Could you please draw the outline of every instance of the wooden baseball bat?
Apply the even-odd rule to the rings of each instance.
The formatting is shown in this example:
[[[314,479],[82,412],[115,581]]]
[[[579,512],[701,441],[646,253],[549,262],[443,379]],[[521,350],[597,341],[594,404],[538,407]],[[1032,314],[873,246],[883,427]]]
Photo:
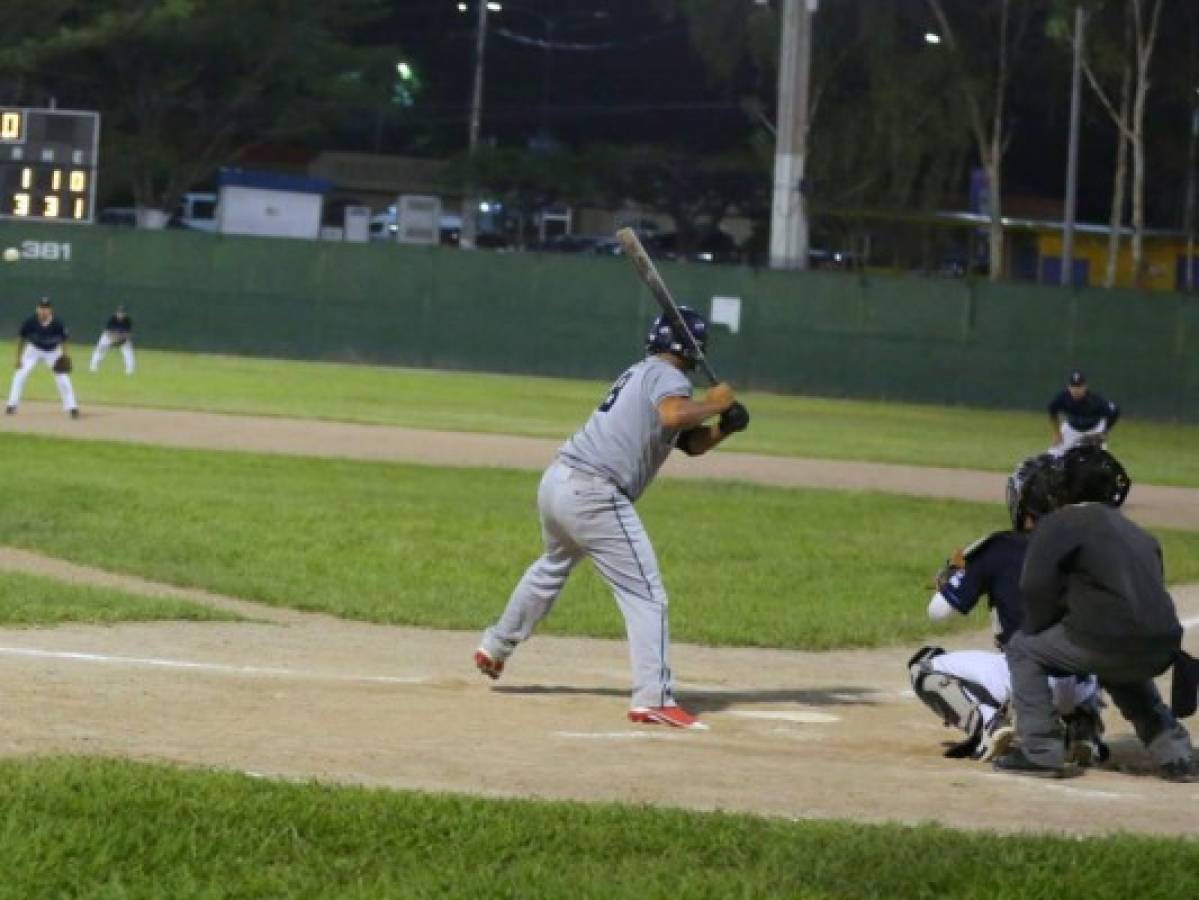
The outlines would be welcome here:
[[[677,334],[682,335],[690,346],[697,365],[703,372],[710,384],[718,383],[719,379],[698,343],[688,328],[670,291],[634,231],[627,227],[619,230],[615,236],[633,265],[643,283],[647,286]]]

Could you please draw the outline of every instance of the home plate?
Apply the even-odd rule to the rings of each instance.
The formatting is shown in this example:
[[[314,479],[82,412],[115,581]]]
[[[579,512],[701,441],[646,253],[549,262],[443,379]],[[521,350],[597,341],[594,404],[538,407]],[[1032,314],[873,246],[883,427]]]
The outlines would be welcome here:
[[[804,724],[828,724],[840,721],[840,717],[824,713],[808,711],[764,711],[732,710],[727,713],[736,717],[764,720],[786,721]]]

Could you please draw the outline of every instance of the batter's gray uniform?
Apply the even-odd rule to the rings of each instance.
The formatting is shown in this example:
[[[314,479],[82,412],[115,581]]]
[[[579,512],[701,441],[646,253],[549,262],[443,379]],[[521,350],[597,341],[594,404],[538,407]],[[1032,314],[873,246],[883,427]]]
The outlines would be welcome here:
[[[652,355],[624,372],[583,427],[562,446],[541,480],[537,495],[545,553],[530,566],[515,588],[500,619],[485,632],[481,647],[495,659],[505,660],[551,610],[575,564],[588,556],[613,592],[626,622],[633,673],[632,707],[674,706],[672,676],[669,668],[668,601],[652,545],[633,506],[670,453],[678,433],[661,426],[657,405],[670,396],[691,398],[692,386],[683,371]]]

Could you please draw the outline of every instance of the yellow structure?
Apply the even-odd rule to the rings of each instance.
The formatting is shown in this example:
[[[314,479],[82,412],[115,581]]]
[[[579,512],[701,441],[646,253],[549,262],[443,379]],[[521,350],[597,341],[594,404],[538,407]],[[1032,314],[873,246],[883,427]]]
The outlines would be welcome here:
[[[1184,261],[1186,257],[1187,243],[1185,236],[1178,233],[1146,233],[1144,240],[1145,279],[1139,287],[1155,291],[1182,291],[1186,289]],[[1087,264],[1087,279],[1078,286],[1100,287],[1104,285],[1108,250],[1108,229],[1097,229],[1093,225],[1086,231],[1076,231],[1074,241],[1074,258]],[[1039,280],[1045,281],[1045,262],[1049,260],[1060,261],[1062,246],[1061,226],[1053,227],[1046,223],[1045,227],[1035,229],[1037,250],[1041,263]],[[1116,287],[1127,288],[1138,287],[1132,269],[1131,234],[1121,234],[1116,270]],[[1199,288],[1199,251],[1192,258],[1192,266],[1196,267],[1194,288]],[[1060,272],[1055,263],[1054,272]]]

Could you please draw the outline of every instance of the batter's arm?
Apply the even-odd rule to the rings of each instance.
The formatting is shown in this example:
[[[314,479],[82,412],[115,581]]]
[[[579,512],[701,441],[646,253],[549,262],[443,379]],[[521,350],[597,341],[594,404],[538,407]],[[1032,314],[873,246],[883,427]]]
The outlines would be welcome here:
[[[662,426],[673,431],[685,431],[700,425],[707,419],[719,414],[732,405],[735,399],[732,389],[727,383],[721,382],[711,387],[701,401],[681,396],[669,396],[662,399],[657,406],[658,417]]]

